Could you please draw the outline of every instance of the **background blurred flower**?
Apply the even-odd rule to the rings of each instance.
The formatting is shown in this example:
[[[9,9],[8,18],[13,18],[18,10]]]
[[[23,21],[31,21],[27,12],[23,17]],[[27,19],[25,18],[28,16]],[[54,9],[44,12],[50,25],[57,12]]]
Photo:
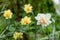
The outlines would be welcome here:
[[[37,25],[47,26],[52,22],[50,21],[51,15],[50,14],[38,14],[35,18],[37,21]]]
[[[60,15],[60,0],[53,0],[55,8],[57,14]]]
[[[12,17],[12,13],[11,10],[5,10],[3,16],[7,19],[8,19]]]
[[[20,38],[23,38],[23,33],[21,31],[19,34]]]
[[[26,25],[30,23],[31,23],[31,18],[26,16],[23,18],[22,17],[21,23],[22,25]]]
[[[32,10],[32,6],[30,4],[26,4],[25,6],[24,4],[24,10],[26,13],[30,13]]]
[[[53,0],[53,1],[55,4],[59,4],[60,2],[60,0]]]
[[[19,38],[23,38],[23,34],[24,33],[20,32],[21,33],[15,32],[13,36],[14,39],[17,40]]]
[[[15,32],[13,36],[14,39],[17,40],[18,36],[19,38],[19,33],[17,32]]]

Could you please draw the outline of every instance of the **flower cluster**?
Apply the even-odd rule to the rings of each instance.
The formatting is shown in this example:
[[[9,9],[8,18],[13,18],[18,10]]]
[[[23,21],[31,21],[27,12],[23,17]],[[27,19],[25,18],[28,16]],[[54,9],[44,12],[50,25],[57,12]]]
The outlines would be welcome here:
[[[49,13],[45,14],[41,13],[43,14],[39,13],[35,18],[37,21],[37,25],[39,25],[46,26],[50,24],[52,22],[50,21],[51,15]],[[25,16],[25,17],[21,19],[21,23],[22,25],[26,25],[31,23],[31,18],[27,16]],[[12,18],[12,14],[11,10],[5,10],[3,16],[7,19]],[[24,10],[27,14],[28,13],[32,12],[32,6],[29,4],[25,4],[24,6]]]
[[[34,17],[37,21],[37,23],[35,24],[40,25],[43,27],[47,26],[53,22],[49,19],[51,19],[51,14],[47,13],[48,14],[41,13],[37,13],[39,14],[35,17],[34,15]],[[21,19],[20,23],[23,25],[28,25],[32,22],[31,17],[29,17],[25,15],[25,17]],[[12,18],[13,12],[12,14],[11,10],[5,10],[3,16],[7,19],[8,19]],[[32,6],[30,4],[26,4],[25,6],[24,4],[24,11],[27,13],[32,13]],[[13,34],[13,38],[16,40],[19,38],[23,38],[23,33],[19,32],[21,33],[16,32]]]

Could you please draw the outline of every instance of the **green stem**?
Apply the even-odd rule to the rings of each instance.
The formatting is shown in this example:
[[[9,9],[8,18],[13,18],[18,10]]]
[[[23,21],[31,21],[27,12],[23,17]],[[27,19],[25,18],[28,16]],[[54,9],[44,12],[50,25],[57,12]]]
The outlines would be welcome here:
[[[53,40],[55,40],[55,21],[52,17],[53,26],[52,29],[53,29],[52,34]]]
[[[40,40],[44,40],[49,38],[48,37],[48,36],[41,38],[40,39]],[[60,33],[60,31],[56,31],[55,34],[56,34]],[[51,36],[53,34],[51,33],[49,36]]]
[[[37,30],[36,31],[37,26],[36,28],[37,24],[35,27],[35,40],[36,40],[36,35],[37,33],[36,34]],[[35,16],[33,12],[32,13],[33,18],[35,18]]]

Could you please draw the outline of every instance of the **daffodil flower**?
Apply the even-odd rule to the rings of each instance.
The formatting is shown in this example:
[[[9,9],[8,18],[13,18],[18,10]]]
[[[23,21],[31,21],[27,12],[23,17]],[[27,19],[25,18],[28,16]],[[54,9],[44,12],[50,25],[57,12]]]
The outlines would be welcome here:
[[[21,31],[19,34],[20,38],[23,38],[23,33]]]
[[[13,36],[14,39],[17,40],[18,36],[19,38],[19,33],[17,32],[15,32]]]
[[[21,32],[17,33],[19,32],[15,32],[13,36],[14,39],[17,40],[19,38],[23,38],[23,33]]]
[[[38,14],[35,18],[37,21],[37,25],[47,26],[52,22],[50,21],[51,15],[50,14]]]
[[[32,12],[32,6],[29,4],[25,4],[24,6],[24,10],[27,14],[28,13]]]
[[[26,25],[30,23],[31,23],[31,18],[26,16],[25,17],[21,19],[21,23],[22,25]]]
[[[12,10],[5,10],[3,16],[7,19],[8,19],[12,18],[12,14],[14,14],[10,11]]]

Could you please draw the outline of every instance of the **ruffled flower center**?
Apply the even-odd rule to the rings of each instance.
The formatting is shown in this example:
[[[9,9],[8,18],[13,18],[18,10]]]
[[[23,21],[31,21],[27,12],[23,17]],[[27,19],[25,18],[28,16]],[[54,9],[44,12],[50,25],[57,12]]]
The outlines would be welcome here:
[[[44,18],[43,17],[40,21],[41,24],[46,24],[46,22]]]

